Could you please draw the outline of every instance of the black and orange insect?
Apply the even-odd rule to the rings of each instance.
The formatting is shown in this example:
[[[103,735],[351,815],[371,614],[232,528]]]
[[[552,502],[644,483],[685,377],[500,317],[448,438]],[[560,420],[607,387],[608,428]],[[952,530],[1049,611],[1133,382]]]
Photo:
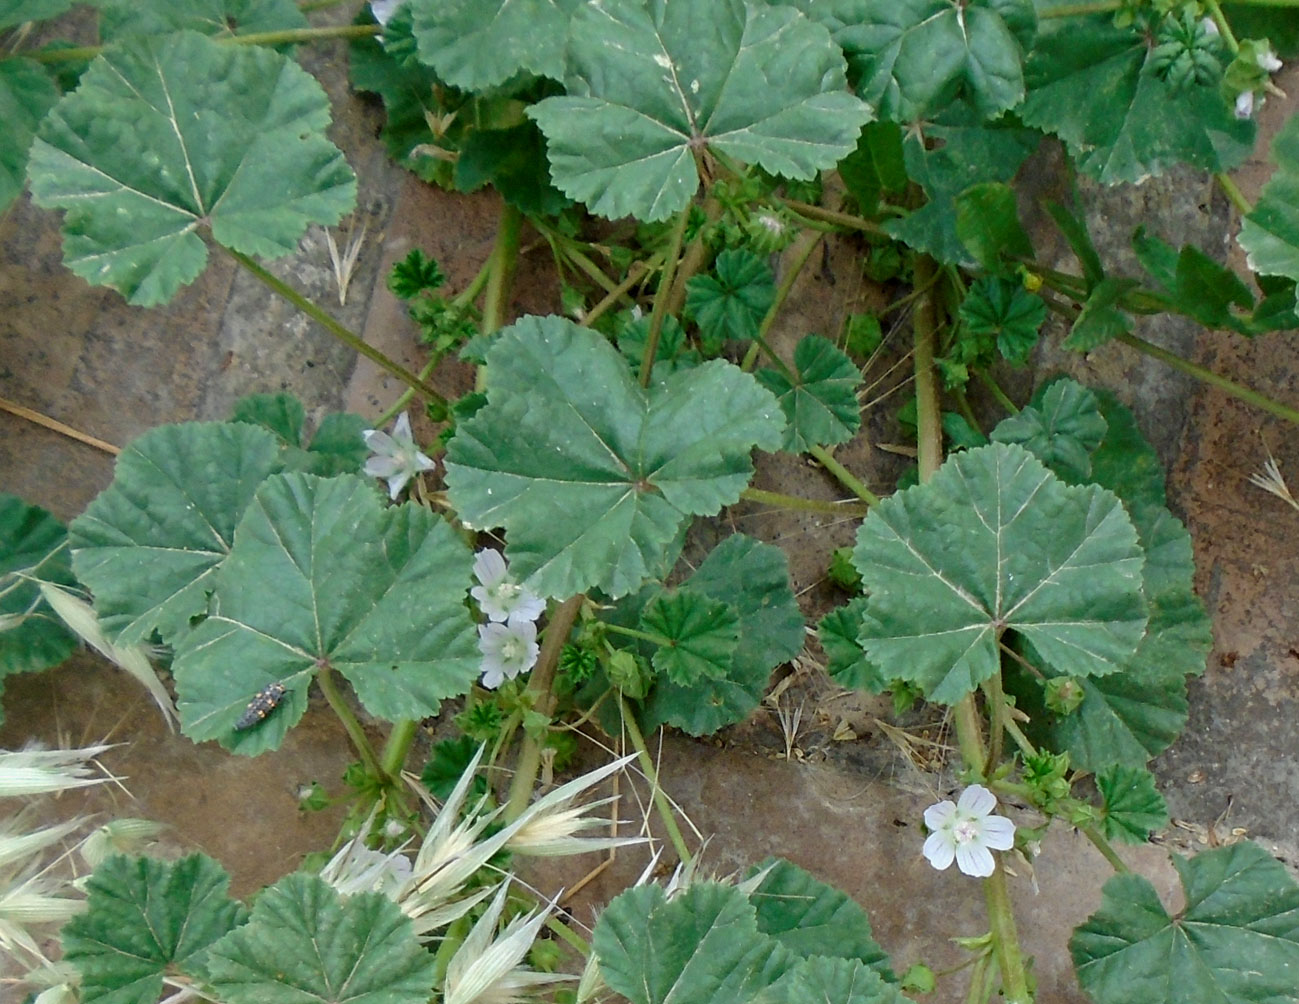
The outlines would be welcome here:
[[[234,725],[234,731],[242,731],[253,727],[266,718],[279,704],[287,692],[286,687],[277,681],[268,685],[258,692],[248,704]]]

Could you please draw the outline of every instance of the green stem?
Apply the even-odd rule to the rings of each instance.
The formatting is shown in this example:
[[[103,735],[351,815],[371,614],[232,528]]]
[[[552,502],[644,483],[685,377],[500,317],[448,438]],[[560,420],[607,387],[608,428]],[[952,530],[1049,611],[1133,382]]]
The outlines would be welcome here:
[[[917,434],[919,481],[924,484],[937,470],[942,463],[942,437],[940,405],[934,363],[937,311],[933,292],[921,300],[913,314],[914,352],[914,366],[918,413]],[[935,270],[934,261],[927,256],[918,256],[915,265],[915,279],[918,286],[926,287],[932,284]]]
[[[1024,964],[1018,941],[1012,906],[1010,900],[1004,867],[1001,859],[997,856],[993,875],[984,880],[984,891],[993,939],[994,950],[1001,976],[1004,1004],[1031,1004],[1032,996],[1029,990]]]
[[[765,339],[777,316],[808,260],[823,237],[820,233],[810,232],[804,235],[793,248],[792,259],[777,289],[772,303],[762,319],[757,332],[741,364],[741,368],[747,372],[753,369],[759,348],[769,357],[792,383],[797,383],[795,376],[768,344]]]
[[[1116,11],[1121,8],[1122,4],[1121,0],[1100,0],[1100,2],[1082,3],[1039,10],[1038,15],[1039,20],[1079,16]]]
[[[1216,172],[1214,177],[1219,186],[1242,216],[1249,214],[1254,208],[1248,199],[1228,174],[1224,172]]]
[[[505,202],[501,209],[487,282],[480,330],[485,335],[489,335],[501,328],[518,254],[522,221],[523,217],[519,210]]]
[[[383,770],[358,720],[339,691],[334,681],[332,671],[329,666],[325,665],[319,668],[316,678],[327,701],[343,725],[368,772],[378,780],[386,784],[390,779]]]
[[[604,628],[610,632],[661,647],[671,645],[671,640],[662,636],[636,629],[612,623],[604,623]]]
[[[859,217],[811,204],[794,200],[783,200],[783,205],[792,212],[807,219],[830,223],[840,227],[856,230],[886,238],[889,236],[878,223]]]
[[[653,304],[649,329],[640,369],[640,383],[643,388],[649,386],[662,328],[668,314],[673,282],[681,257],[681,250],[690,215],[691,204],[687,204],[681,211],[671,235]]]
[[[395,722],[383,749],[380,764],[381,770],[388,776],[394,778],[399,776],[418,730],[418,721],[411,719]]]
[[[217,37],[212,40],[220,44],[247,45],[276,45],[300,43],[342,38],[355,38],[371,36],[382,33],[383,27],[377,24],[367,24],[293,29]],[[12,53],[0,57],[0,61],[12,58],[25,58],[41,63],[52,63],[91,60],[103,51],[104,46],[84,46],[73,48]]]
[[[658,775],[644,739],[624,698],[620,694],[619,704],[624,726],[627,730],[638,755],[638,762],[652,788],[654,802],[681,863],[688,866],[693,859],[674,817],[667,799],[660,786]]]
[[[546,927],[584,958],[588,957],[591,953],[591,946],[587,941],[552,914],[545,923]]]
[[[747,488],[740,495],[744,500],[768,506],[796,510],[817,512],[854,517],[864,517],[867,511],[852,500],[833,501],[810,499],[752,488]]]
[[[414,388],[406,387],[390,407],[374,420],[373,428],[381,429],[394,419],[399,413],[406,409],[415,394]],[[435,353],[428,361],[418,374],[419,380],[426,381],[443,357],[442,353]]]
[[[828,452],[823,446],[813,445],[808,450],[809,454],[814,458],[846,488],[870,506],[876,505],[880,502],[880,498],[868,488]]]
[[[248,256],[229,248],[224,248],[237,262],[269,288],[320,324],[339,340],[370,360],[384,370],[421,394],[428,400],[444,407],[448,406],[447,400],[418,376],[367,343],[314,303],[300,294]]]
[[[993,674],[985,683],[985,694],[990,718],[988,754],[983,767],[983,775],[989,778],[1001,761],[1005,731],[1004,721],[1008,717],[1000,670]]]
[[[1229,24],[1221,9],[1218,0],[1205,0],[1205,6],[1232,54],[1235,55],[1239,49],[1239,44],[1233,33]]]
[[[609,290],[605,297],[589,310],[581,320],[581,326],[590,327],[605,313],[612,308],[621,300],[626,299],[633,302],[627,294],[632,287],[642,280],[647,273],[656,265],[658,260],[656,256],[646,262],[638,262],[630,269],[626,278]]]
[[[560,605],[548,621],[536,666],[532,670],[523,700],[546,718],[552,715],[555,700],[552,687],[560,654],[585,599],[584,594],[578,594]],[[525,731],[516,765],[504,813],[505,822],[511,822],[518,818],[527,807],[541,763],[542,743]]]
[[[1122,874],[1131,871],[1121,859],[1105,837],[1091,824],[1078,827],[1084,835],[1096,848],[1118,873]]]
[[[956,726],[958,745],[964,763],[969,770],[981,772],[986,761],[986,756],[982,733],[982,724],[973,694],[968,694],[953,707],[954,722]]]
[[[1116,340],[1190,375],[1234,397],[1290,422],[1299,424],[1299,410],[1282,405],[1259,392],[1243,386],[1229,379],[1188,361],[1171,352],[1129,333],[1122,333],[1116,336]]]
[[[976,370],[976,375],[1002,407],[1010,414],[1016,414],[1021,410],[1005,393],[996,380],[985,370]]]

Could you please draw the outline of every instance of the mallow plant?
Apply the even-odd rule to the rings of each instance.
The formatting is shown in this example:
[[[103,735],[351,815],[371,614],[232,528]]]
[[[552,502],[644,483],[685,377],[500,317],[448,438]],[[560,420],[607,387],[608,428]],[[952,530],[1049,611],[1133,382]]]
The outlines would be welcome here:
[[[969,939],[968,1001],[1030,1002],[1036,993],[1010,904],[1011,868],[1061,828],[1078,828],[1114,868],[1097,909],[1068,945],[1081,988],[1099,1004],[1291,1000],[1299,995],[1299,889],[1278,861],[1249,841],[1174,859],[1185,902],[1173,913],[1114,848],[1144,841],[1169,820],[1148,764],[1186,725],[1187,679],[1202,672],[1211,641],[1186,530],[1167,506],[1163,470],[1116,389],[1044,378],[1028,401],[1013,401],[996,376],[1031,359],[1051,313],[1067,348],[1087,352],[1121,342],[1289,422],[1299,412],[1142,339],[1137,318],[1163,312],[1250,338],[1297,327],[1299,124],[1287,122],[1272,144],[1273,178],[1250,206],[1229,177],[1255,148],[1255,113],[1299,35],[1290,3],[1018,0],[411,0],[359,8],[351,25],[315,28],[290,0],[94,0],[93,45],[60,40],[69,0],[0,0],[0,205],[20,196],[62,213],[65,263],[143,308],[163,305],[223,254],[407,386],[385,415],[329,414],[311,427],[292,393],[247,396],[226,420],[160,425],[123,448],[111,484],[68,526],[12,495],[0,498],[0,676],[55,666],[85,639],[144,680],[187,737],[245,756],[273,755],[318,690],[344,724],[358,759],[334,789],[304,793],[304,805],[348,804],[338,843],[243,904],[209,857],[104,856],[62,932],[60,970],[27,953],[43,1001],[151,1002],[164,993],[221,1002],[628,1001],[640,1004],[896,1003],[933,986],[923,966],[898,976],[861,906],[791,863],[772,859],[729,879],[708,879],[656,778],[644,734],[664,726],[708,736],[756,709],[774,668],[800,655],[807,633],[780,548],[736,532],[689,566],[679,560],[689,528],[741,501],[859,519],[855,545],[830,566],[851,594],[816,625],[828,672],[841,685],[945,708],[960,746],[953,797],[929,806],[915,854],[985,894],[988,934]],[[352,85],[384,102],[387,151],[424,181],[467,193],[490,185],[501,197],[496,245],[473,281],[450,293],[437,262],[414,250],[387,278],[417,324],[429,358],[417,374],[382,355],[260,263],[293,252],[309,226],[334,227],[354,206],[356,177],[326,135],[331,106],[294,47],[350,37]],[[1019,171],[1044,143],[1098,184],[1135,184],[1181,163],[1212,174],[1239,210],[1248,277],[1193,246],[1171,246],[1150,218],[1130,236],[1138,274],[1102,260],[1077,204],[1044,203],[1078,265],[1047,268],[1020,218]],[[778,352],[772,339],[797,278],[827,240],[849,242],[910,328],[916,463],[896,487],[868,484],[836,456],[876,406],[862,374],[885,349],[882,317],[860,313]],[[577,796],[632,765],[650,779],[678,867],[665,885],[644,878],[608,904],[588,937],[512,878],[517,856],[578,852],[623,843]],[[508,321],[504,307],[525,226],[553,253],[563,312]],[[846,496],[832,503],[754,488],[754,450],[808,456]],[[632,753],[534,799],[537,778],[571,762],[577,727],[627,737]],[[478,366],[476,390],[448,400],[430,382],[442,360]],[[440,715],[464,734],[423,751],[417,725]],[[1005,417],[981,425],[969,395],[986,387]],[[148,671],[149,656],[169,663],[171,690]],[[360,716],[389,724],[377,749]],[[11,897],[31,875],[4,871]]]

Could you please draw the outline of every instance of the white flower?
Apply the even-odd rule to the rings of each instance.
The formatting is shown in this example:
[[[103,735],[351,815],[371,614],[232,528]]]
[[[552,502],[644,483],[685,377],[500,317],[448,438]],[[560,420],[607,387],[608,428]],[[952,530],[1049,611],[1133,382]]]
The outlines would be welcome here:
[[[472,588],[470,592],[490,621],[505,622],[516,616],[524,620],[535,621],[545,609],[545,601],[523,586],[516,583],[509,574],[506,562],[500,552],[489,548],[477,552],[474,563],[474,573],[481,585]]]
[[[379,24],[385,26],[405,0],[370,0],[371,13]]]
[[[1214,20],[1210,17],[1203,17],[1199,23],[1201,28],[1207,36],[1214,37],[1218,37],[1220,33],[1218,26]]]
[[[925,825],[932,831],[924,844],[923,853],[935,870],[946,870],[954,859],[962,873],[976,877],[986,877],[993,874],[995,865],[991,850],[1008,850],[1013,846],[1015,825],[1005,817],[990,814],[997,804],[995,796],[986,787],[976,784],[966,788],[955,805],[946,799],[927,808],[924,814]]]
[[[1254,107],[1254,93],[1251,91],[1243,91],[1237,98],[1235,104],[1235,116],[1239,119],[1247,119],[1251,117]]]
[[[539,654],[539,647],[536,641],[536,623],[515,614],[505,624],[493,623],[479,626],[479,646],[483,656],[481,685],[489,689],[496,689],[507,679],[512,679],[534,666]]]
[[[395,500],[409,481],[419,473],[434,469],[435,462],[419,450],[414,442],[408,415],[404,411],[396,420],[391,435],[376,429],[365,430],[362,434],[366,445],[374,454],[365,462],[364,470],[367,475],[386,479],[391,499]]]
[[[1282,61],[1278,58],[1273,50],[1269,47],[1259,50],[1256,54],[1256,59],[1259,66],[1264,70],[1270,73],[1274,73],[1280,70],[1283,65]]]

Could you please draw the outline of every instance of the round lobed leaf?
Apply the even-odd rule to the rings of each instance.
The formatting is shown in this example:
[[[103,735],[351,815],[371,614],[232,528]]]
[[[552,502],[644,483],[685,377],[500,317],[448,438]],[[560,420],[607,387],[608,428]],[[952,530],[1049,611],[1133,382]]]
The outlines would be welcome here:
[[[293,251],[309,223],[335,224],[355,203],[355,176],[323,133],[329,122],[329,101],[318,83],[294,62],[268,48],[221,45],[198,32],[185,31],[159,36],[134,37],[105,50],[86,71],[77,90],[63,97],[44,120],[32,148],[29,172],[33,199],[43,207],[64,209],[64,264],[89,283],[116,287],[133,305],[163,304],[202,271],[208,255],[198,230],[209,227],[216,242],[244,254],[277,257]]]
[[[1080,676],[1103,675],[1118,669],[1141,641],[1148,617],[1141,593],[1142,554],[1135,530],[1117,497],[1102,488],[1066,486],[1024,449],[1001,443],[957,453],[925,484],[898,493],[872,509],[859,531],[853,557],[868,599],[860,640],[868,658],[887,674],[917,684],[931,700],[954,704],[1000,668],[999,640],[1006,629],[1027,640],[1056,672]]]

